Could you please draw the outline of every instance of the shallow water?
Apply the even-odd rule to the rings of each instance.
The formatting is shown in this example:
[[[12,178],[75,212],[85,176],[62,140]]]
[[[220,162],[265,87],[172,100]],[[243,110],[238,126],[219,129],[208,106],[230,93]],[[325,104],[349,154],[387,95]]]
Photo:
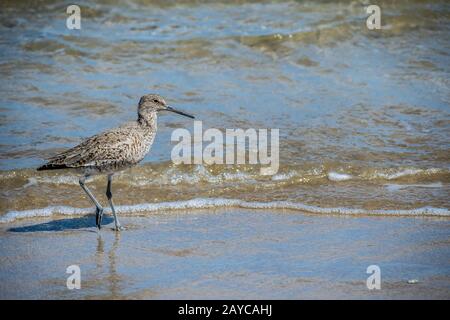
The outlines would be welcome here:
[[[156,92],[166,97],[171,104],[196,115],[205,128],[280,128],[280,171],[273,177],[260,176],[258,166],[174,166],[170,161],[170,134],[175,127],[193,128],[192,121],[174,116],[161,116],[154,146],[142,165],[117,176],[115,186],[116,204],[128,205],[169,202],[194,199],[233,199],[253,204],[282,201],[304,208],[309,206],[330,211],[370,213],[383,212],[387,214],[417,209],[418,214],[448,214],[450,189],[450,76],[450,5],[444,1],[411,1],[381,2],[383,31],[369,31],[366,27],[365,1],[276,1],[270,2],[234,1],[208,3],[201,1],[116,1],[78,2],[82,11],[82,30],[68,30],[65,25],[67,3],[40,0],[35,6],[6,0],[0,13],[0,214],[14,217],[40,215],[26,210],[61,206],[44,212],[77,214],[76,208],[91,207],[78,188],[76,177],[67,172],[37,173],[34,169],[48,157],[100,131],[136,117],[136,105],[141,94]],[[95,178],[92,184],[95,194],[103,194],[106,183],[103,178]]]
[[[16,221],[9,225],[0,225],[0,277],[1,283],[0,298],[9,299],[254,299],[450,299],[450,271],[448,265],[450,250],[448,234],[450,220],[438,218],[408,218],[354,217],[349,219],[333,216],[317,216],[286,211],[272,210],[258,211],[242,209],[182,211],[177,214],[159,213],[144,217],[124,217],[122,222],[126,225],[126,232],[112,232],[108,226],[96,233],[92,215],[66,219],[47,219]],[[68,290],[66,286],[67,276],[66,267],[76,264],[81,269],[81,290]],[[367,290],[367,266],[377,264],[381,271],[381,290]],[[407,282],[413,279],[417,280],[414,285]]]

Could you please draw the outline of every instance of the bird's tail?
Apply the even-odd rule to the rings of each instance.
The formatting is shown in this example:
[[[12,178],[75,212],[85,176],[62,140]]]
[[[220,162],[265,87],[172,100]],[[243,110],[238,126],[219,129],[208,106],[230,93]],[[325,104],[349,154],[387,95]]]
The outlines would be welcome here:
[[[49,170],[64,169],[68,168],[67,165],[63,164],[61,164],[47,163],[37,168],[37,171]]]

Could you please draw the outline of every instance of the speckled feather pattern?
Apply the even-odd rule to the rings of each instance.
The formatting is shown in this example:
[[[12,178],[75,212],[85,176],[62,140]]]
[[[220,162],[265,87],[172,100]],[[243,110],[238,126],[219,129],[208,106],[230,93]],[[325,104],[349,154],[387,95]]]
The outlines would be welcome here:
[[[148,94],[141,97],[138,106],[138,117],[136,121],[130,122],[118,127],[93,136],[87,139],[78,145],[49,159],[47,163],[36,170],[75,169],[87,176],[97,174],[106,174],[110,175],[118,171],[122,171],[135,165],[142,161],[150,149],[154,140],[157,130],[157,115],[159,111],[170,111],[191,118],[195,117],[176,109],[168,105],[162,97],[156,94]]]
[[[123,170],[133,166],[140,162],[149,151],[156,135],[157,127],[157,112],[149,112],[145,117],[141,117],[137,120],[93,136],[87,139],[78,145],[49,159],[48,163],[40,168],[45,169],[55,167],[63,167],[75,169],[82,172],[87,175],[100,174],[108,174]]]

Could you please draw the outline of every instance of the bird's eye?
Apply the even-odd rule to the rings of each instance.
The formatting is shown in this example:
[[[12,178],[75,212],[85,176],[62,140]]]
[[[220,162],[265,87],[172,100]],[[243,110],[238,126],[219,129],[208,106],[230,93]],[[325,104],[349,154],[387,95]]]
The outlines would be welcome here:
[[[158,103],[160,102],[156,99],[154,99],[153,102]]]

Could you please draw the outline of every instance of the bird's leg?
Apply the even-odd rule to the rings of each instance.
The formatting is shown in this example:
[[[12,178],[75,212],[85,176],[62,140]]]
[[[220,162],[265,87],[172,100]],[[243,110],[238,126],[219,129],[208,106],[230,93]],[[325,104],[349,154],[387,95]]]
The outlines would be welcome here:
[[[115,210],[112,199],[112,193],[111,189],[112,185],[112,174],[111,174],[109,175],[108,176],[108,180],[106,194],[107,197],[111,208],[112,213],[113,213],[115,225],[115,229],[116,231],[120,231],[122,228],[119,221],[117,216]]]
[[[85,181],[88,176],[85,176],[79,179],[79,183],[81,187],[89,197],[96,207],[96,225],[98,229],[101,229],[101,224],[103,213],[103,208],[85,184]]]

